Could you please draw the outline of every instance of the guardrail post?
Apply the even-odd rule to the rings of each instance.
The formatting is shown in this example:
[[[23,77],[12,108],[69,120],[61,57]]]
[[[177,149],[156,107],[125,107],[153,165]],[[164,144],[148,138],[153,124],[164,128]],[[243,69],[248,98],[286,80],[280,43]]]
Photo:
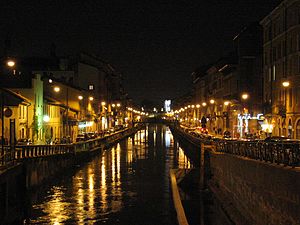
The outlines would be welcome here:
[[[204,157],[205,147],[203,143],[201,143],[200,156],[200,189],[204,190],[202,189],[206,188],[203,186],[205,186],[204,182],[206,181],[204,181],[205,171],[205,159]]]

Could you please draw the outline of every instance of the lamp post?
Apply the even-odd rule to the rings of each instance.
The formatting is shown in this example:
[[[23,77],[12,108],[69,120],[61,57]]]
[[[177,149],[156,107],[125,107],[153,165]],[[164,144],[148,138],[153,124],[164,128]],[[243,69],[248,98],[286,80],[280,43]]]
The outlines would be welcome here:
[[[244,137],[243,136],[244,133],[248,133],[249,129],[248,124],[248,109],[246,103],[246,102],[249,98],[249,94],[247,93],[242,93],[241,96],[242,104],[243,102],[242,107],[240,121],[239,120],[240,124],[239,123],[240,131],[240,137]],[[245,122],[245,129],[243,133],[243,131],[244,123]],[[244,121],[242,120],[246,120]]]
[[[287,106],[288,105],[287,102],[287,89],[289,88],[290,84],[291,83],[287,80],[286,80],[282,82],[282,86],[284,91],[284,103],[282,108],[280,109],[279,114],[280,114],[282,118],[286,118]],[[289,123],[288,128],[288,136],[291,137],[292,133],[292,129]],[[289,96],[290,98],[292,97],[290,96]],[[286,134],[287,133],[283,134],[286,135]]]
[[[225,109],[224,112],[225,115],[224,116],[226,121],[225,122],[225,127],[227,131],[230,127],[229,122],[229,117],[230,109],[229,111],[230,103],[229,101],[225,101],[224,104]]]
[[[3,157],[5,153],[4,150],[5,139],[4,134],[4,106],[5,108],[4,99],[4,93],[2,89],[1,91],[1,122],[2,120],[1,129],[2,133],[0,134],[2,134],[1,141],[1,153]],[[14,69],[16,64],[16,62],[14,60],[10,59],[9,58],[6,62],[6,66],[10,69]]]
[[[66,125],[65,136],[68,137],[69,135],[69,128],[68,113],[69,105],[68,100],[69,102],[68,98],[69,98],[68,94],[69,96],[68,92],[68,90],[69,92],[68,87],[66,87]],[[57,93],[59,93],[61,89],[60,88],[59,86],[56,86],[52,89]]]

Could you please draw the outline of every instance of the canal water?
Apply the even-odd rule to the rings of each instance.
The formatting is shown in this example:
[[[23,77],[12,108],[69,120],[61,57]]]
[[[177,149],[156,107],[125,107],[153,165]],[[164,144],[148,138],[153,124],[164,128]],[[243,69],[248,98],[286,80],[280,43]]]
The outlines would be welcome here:
[[[177,225],[176,213],[173,204],[169,176],[170,169],[176,168],[198,170],[192,162],[186,155],[184,151],[173,137],[168,127],[161,125],[149,125],[145,130],[141,130],[133,136],[127,138],[96,156],[90,162],[84,162],[73,169],[61,175],[58,179],[54,180],[35,194],[31,195],[31,206],[28,210],[28,217],[25,224],[50,224],[54,225],[65,224],[103,224],[154,225]],[[212,225],[227,224],[225,220],[220,222],[221,215],[214,208],[215,203],[210,194],[199,194],[199,188],[183,188],[181,192],[190,224]]]

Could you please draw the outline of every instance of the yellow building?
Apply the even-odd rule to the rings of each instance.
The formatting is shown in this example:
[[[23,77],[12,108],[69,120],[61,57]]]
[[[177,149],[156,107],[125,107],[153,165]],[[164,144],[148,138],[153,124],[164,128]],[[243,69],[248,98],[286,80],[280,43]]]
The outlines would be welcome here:
[[[267,128],[272,135],[288,136],[288,137],[300,139],[300,90],[299,92],[300,83],[300,0],[284,0],[281,4],[276,7],[272,12],[263,19],[260,23],[263,27],[263,48],[264,54],[263,61],[264,83],[264,94],[263,99],[266,110],[266,116],[268,124]]]

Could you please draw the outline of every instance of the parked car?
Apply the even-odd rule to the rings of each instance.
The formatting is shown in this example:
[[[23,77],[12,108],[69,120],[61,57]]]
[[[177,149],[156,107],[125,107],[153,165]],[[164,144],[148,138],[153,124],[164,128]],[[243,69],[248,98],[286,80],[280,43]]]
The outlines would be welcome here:
[[[31,140],[32,139],[25,138],[21,138],[23,139],[19,139],[17,142],[17,145],[29,145],[33,144]]]

